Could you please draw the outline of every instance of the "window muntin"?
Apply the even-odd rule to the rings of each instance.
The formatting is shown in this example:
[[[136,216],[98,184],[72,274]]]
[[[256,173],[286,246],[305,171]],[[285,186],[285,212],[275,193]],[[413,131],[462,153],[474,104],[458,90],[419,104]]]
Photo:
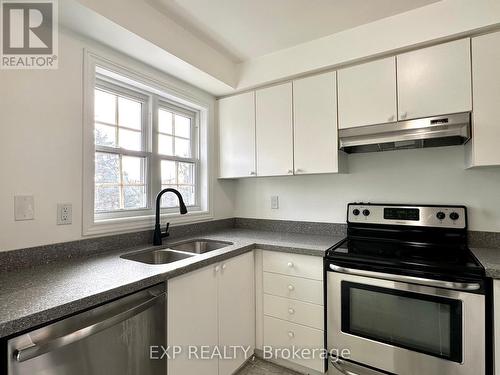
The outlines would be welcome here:
[[[152,93],[122,87],[105,79],[98,79],[94,91],[95,178],[94,191],[94,214],[107,215],[121,212],[120,217],[142,215],[151,212],[157,192],[168,187],[178,189],[182,195],[186,204],[193,212],[200,209],[199,162],[197,113],[163,100]],[[162,210],[175,212],[178,202],[173,194],[165,194],[162,199]],[[158,116],[147,116],[151,108]],[[143,211],[142,213],[126,214],[126,211]]]

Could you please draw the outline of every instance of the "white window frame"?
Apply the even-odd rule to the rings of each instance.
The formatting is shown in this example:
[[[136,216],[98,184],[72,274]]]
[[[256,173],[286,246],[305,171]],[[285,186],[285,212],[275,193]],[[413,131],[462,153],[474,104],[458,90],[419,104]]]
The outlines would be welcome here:
[[[154,222],[154,206],[156,190],[161,186],[160,160],[196,161],[195,174],[196,191],[195,206],[188,207],[188,215],[179,215],[179,208],[162,208],[161,213],[162,224],[168,221],[173,225],[213,219],[211,206],[210,165],[208,158],[209,138],[208,124],[210,104],[156,77],[152,78],[148,69],[146,74],[120,65],[91,51],[85,50],[84,56],[83,119],[83,182],[82,235],[95,235],[153,228]],[[122,92],[124,96],[142,98],[147,104],[143,106],[143,151],[139,152],[119,149],[110,146],[109,151],[126,155],[146,157],[146,167],[150,172],[146,174],[147,194],[147,209],[121,210],[94,214],[94,180],[95,172],[94,157],[96,151],[108,149],[104,146],[96,147],[94,143],[94,91],[97,86],[108,86],[111,92]],[[188,159],[157,154],[157,142],[153,142],[153,132],[157,132],[157,111],[161,106],[192,117],[192,146],[192,158]]]

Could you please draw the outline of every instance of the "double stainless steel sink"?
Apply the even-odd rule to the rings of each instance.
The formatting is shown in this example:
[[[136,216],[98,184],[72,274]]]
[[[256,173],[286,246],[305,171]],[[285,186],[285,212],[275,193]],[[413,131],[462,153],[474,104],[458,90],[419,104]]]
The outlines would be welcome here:
[[[166,264],[189,258],[199,254],[201,254],[232,245],[233,243],[229,242],[203,239],[198,239],[169,244],[165,249],[155,247],[126,254],[121,256],[121,258],[149,264]]]

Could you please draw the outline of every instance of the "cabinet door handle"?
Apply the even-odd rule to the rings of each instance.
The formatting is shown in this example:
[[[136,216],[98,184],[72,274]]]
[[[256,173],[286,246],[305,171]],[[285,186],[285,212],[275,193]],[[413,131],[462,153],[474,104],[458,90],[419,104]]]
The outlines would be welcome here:
[[[218,264],[215,268],[215,272],[219,272],[220,268],[220,267]]]
[[[389,122],[393,122],[395,117],[394,115],[391,115],[388,119]]]
[[[294,338],[295,337],[295,333],[292,331],[290,331],[289,330],[288,335],[290,338]]]
[[[295,310],[293,308],[289,308],[288,311],[289,314],[293,315],[295,312]]]
[[[256,172],[255,171],[251,171],[250,174],[251,175],[256,175]]]
[[[293,170],[290,169],[286,172],[289,174],[293,174]]]
[[[293,268],[294,267],[294,263],[292,262],[288,262],[287,265],[289,268]]]
[[[302,173],[305,171],[302,169],[297,169],[296,168],[295,173]]]
[[[289,284],[288,286],[288,290],[290,291],[293,291],[295,289],[293,285]]]
[[[225,270],[227,267],[227,265],[225,264],[222,265],[222,270]]]
[[[400,114],[400,118],[402,119],[406,119],[408,114],[406,111],[405,112],[401,112]]]

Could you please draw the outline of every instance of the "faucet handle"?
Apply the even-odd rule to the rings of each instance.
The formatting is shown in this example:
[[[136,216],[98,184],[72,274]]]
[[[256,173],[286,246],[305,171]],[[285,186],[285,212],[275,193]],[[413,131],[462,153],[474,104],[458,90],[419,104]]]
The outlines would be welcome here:
[[[168,221],[166,225],[166,229],[165,231],[162,235],[162,237],[168,237],[169,235],[169,227],[170,223]]]

